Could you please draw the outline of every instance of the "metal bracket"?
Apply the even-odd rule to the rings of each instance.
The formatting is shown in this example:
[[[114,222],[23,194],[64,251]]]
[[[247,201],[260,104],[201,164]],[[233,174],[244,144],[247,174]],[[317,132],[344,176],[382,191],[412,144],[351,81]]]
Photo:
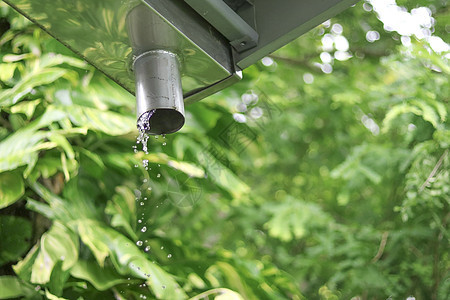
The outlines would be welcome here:
[[[184,0],[190,6],[213,26],[224,36],[229,40],[231,45],[239,52],[247,50],[257,46],[259,36],[257,32],[245,21],[229,6],[222,0]]]

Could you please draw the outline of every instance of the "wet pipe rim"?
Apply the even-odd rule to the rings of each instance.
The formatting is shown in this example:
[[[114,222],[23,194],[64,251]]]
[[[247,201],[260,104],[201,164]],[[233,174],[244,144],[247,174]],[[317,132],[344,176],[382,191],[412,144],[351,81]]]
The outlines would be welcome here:
[[[139,132],[143,132],[150,135],[156,135],[169,134],[174,133],[178,131],[184,126],[185,122],[185,117],[182,113],[175,109],[171,108],[157,108],[159,109],[154,109],[145,112],[141,114],[137,120],[137,127]],[[177,121],[171,123],[177,125],[172,127],[168,130],[163,131],[158,127],[152,126],[152,117],[154,121],[156,116],[156,118],[168,119],[167,117],[161,116],[161,112],[165,112],[170,113],[173,117],[170,119],[176,119]],[[161,122],[157,122],[158,124]],[[147,120],[143,119],[146,118]]]

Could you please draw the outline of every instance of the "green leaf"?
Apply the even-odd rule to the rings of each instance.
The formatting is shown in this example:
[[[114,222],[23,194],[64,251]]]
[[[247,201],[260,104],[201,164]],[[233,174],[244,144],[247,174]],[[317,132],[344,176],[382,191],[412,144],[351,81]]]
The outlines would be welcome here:
[[[89,220],[84,220],[83,223],[78,225],[77,231],[83,243],[90,249],[97,261],[100,267],[104,267],[105,260],[110,254],[110,250],[105,242],[98,238],[99,233],[95,230],[97,226],[92,225],[90,226],[86,225],[95,221]]]
[[[184,135],[178,135],[176,136],[175,136],[172,142],[175,153],[176,158],[180,160],[184,159],[184,157],[187,152],[187,150],[192,150],[195,154],[203,149],[192,139]]]
[[[72,268],[69,273],[74,277],[86,280],[92,284],[97,290],[104,291],[109,289],[119,284],[124,284],[130,281],[124,278],[123,278],[113,269],[109,267],[100,267],[95,261],[91,261],[79,260]]]
[[[214,298],[214,300],[244,300],[244,298],[239,294],[231,290],[226,289],[222,289],[221,293]]]
[[[39,244],[35,244],[28,253],[26,257],[15,265],[14,264],[13,269],[18,276],[23,280],[29,282],[31,277],[32,272],[33,264],[38,254]]]
[[[160,267],[148,260],[144,252],[137,247],[135,243],[116,231],[98,222],[85,220],[77,222],[78,231],[82,240],[91,250],[94,254],[100,266],[103,266],[104,259],[109,255],[117,271],[122,275],[131,274],[141,279],[145,279],[157,298],[162,299],[183,299],[187,297],[173,278]]]
[[[29,240],[32,234],[32,227],[30,221],[21,217],[0,215],[0,266],[7,262],[16,260],[29,248],[30,244]],[[14,232],[14,234],[10,233]]]
[[[203,166],[207,171],[207,177],[213,182],[231,194],[235,202],[245,202],[248,195],[250,191],[250,187],[242,181],[229,169],[220,162],[210,153],[206,151],[198,153],[198,160]]]
[[[190,300],[194,300],[209,299],[209,296],[214,295],[216,295],[213,300],[243,300],[244,298],[239,294],[229,289],[223,288],[215,288],[217,289],[208,290],[194,297],[190,298]]]
[[[18,278],[14,276],[0,276],[0,299],[8,299],[21,297],[26,296],[30,296],[36,293],[32,287],[28,284],[22,281]]]
[[[235,175],[230,169],[225,166],[211,153],[206,148],[202,148],[197,144],[181,136],[175,139],[175,150],[177,153],[177,157],[183,157],[185,152],[188,150],[196,154],[197,161],[206,169],[206,177],[213,182],[228,192],[236,202],[245,202],[250,190],[249,186]],[[196,171],[195,174],[201,175],[201,173]],[[193,176],[192,175],[186,172],[187,175]]]
[[[179,170],[183,172],[189,176],[189,177],[204,178],[205,174],[204,170],[200,168],[193,164],[181,161],[169,160],[167,163],[167,165],[177,170]]]
[[[99,210],[90,199],[94,190],[95,184],[88,180],[84,179],[79,183],[78,176],[71,180],[65,184],[64,195],[66,198],[59,197],[52,193],[39,183],[28,181],[29,186],[43,199],[50,205],[51,211],[48,211],[47,206],[37,205],[33,201],[29,201],[31,207],[39,211],[52,219],[57,220],[66,224],[72,229],[75,228],[71,225],[71,221],[82,219],[94,219],[99,218]]]
[[[82,168],[86,170],[89,174],[98,179],[103,179],[104,174],[106,170],[105,165],[102,158],[97,154],[93,152],[83,148],[77,148],[79,149],[75,149],[81,154],[80,157],[80,163]]]
[[[107,207],[104,212],[112,216],[111,222],[111,226],[118,228],[120,227],[124,229],[128,236],[134,240],[138,238],[133,229],[136,219],[136,204],[135,197],[131,190],[123,186],[115,188],[118,193],[112,197],[112,201],[108,201]]]
[[[9,136],[0,143],[0,172],[14,169],[23,165],[28,165],[23,175],[27,177],[36,163],[38,156],[40,150],[56,148],[57,143],[45,141],[52,134],[51,131],[39,131],[39,129],[65,117],[65,114],[59,111],[52,109],[48,109],[42,116]]]
[[[65,271],[71,268],[75,264],[78,259],[78,248],[79,248],[77,236],[67,228],[58,222],[55,222],[50,230],[41,237],[39,251],[33,264],[30,281],[33,283],[44,284],[49,282],[53,270],[58,261],[62,262],[61,270]]]
[[[388,113],[386,115],[383,121],[383,132],[388,132],[390,129],[395,118],[402,114],[408,113],[412,113],[417,115],[421,115],[422,113],[420,109],[415,106],[413,106],[409,104],[403,103],[404,104],[397,105],[390,109]]]
[[[191,163],[180,161],[170,157],[164,153],[155,153],[145,154],[140,152],[134,156],[140,160],[147,160],[151,163],[165,164],[174,169],[181,171],[186,174],[190,177],[203,178],[205,177],[205,173],[203,169]]]
[[[65,152],[67,156],[67,158],[73,161],[75,157],[75,154],[73,149],[71,145],[68,140],[64,137],[64,135],[58,133],[58,132],[55,131],[48,137],[51,142],[53,142],[62,148]]]
[[[27,205],[32,209],[42,214],[48,218],[53,220],[57,219],[64,220],[67,222],[75,218],[77,214],[70,209],[70,203],[68,203],[63,199],[53,194],[44,187],[38,183],[28,180],[28,183],[33,190],[44,200],[50,205],[47,205],[37,202],[32,199],[28,199]]]
[[[447,113],[443,110],[442,106],[439,102],[433,101],[432,106],[421,100],[412,100],[407,103],[403,103],[395,106],[387,113],[383,122],[383,132],[387,132],[392,126],[393,121],[400,115],[407,113],[412,113],[418,116],[421,116],[424,120],[429,122],[436,128],[440,127],[441,122],[445,121]]]
[[[0,64],[0,80],[4,82],[10,80],[13,76],[18,64],[14,63],[2,63],[4,64]]]
[[[68,56],[60,54],[49,53],[41,56],[38,61],[40,69],[41,68],[47,68],[63,64],[65,64],[81,69],[87,69],[89,66],[86,62],[78,58]]]
[[[228,286],[239,293],[238,295],[236,292],[228,295],[234,297],[242,295],[241,298],[229,298],[232,299],[256,299],[255,295],[252,291],[245,283],[243,279],[238,272],[233,266],[226,262],[218,261],[205,272],[213,276],[217,276],[221,274],[225,280],[227,285]]]
[[[11,107],[11,112],[14,113],[22,113],[26,115],[29,120],[33,115],[37,106],[41,103],[42,100],[40,99],[36,99],[38,100],[30,101],[24,101],[15,105]]]
[[[61,170],[61,159],[58,157],[53,156],[48,154],[44,156],[39,158],[33,170],[28,177],[29,180],[33,181],[37,181],[37,179],[41,176],[44,178],[49,178],[53,176],[59,171]]]
[[[20,172],[15,171],[6,172],[0,173],[0,209],[8,206],[19,200],[24,193],[24,184],[22,176]]]
[[[38,69],[30,73],[25,75],[13,88],[1,91],[0,94],[0,106],[10,106],[16,103],[22,99],[34,89],[35,87],[52,83],[66,74],[69,70],[58,68],[51,68],[49,69]]]
[[[70,119],[75,125],[88,128],[95,131],[100,131],[113,136],[122,135],[136,130],[136,125],[134,117],[113,112],[100,110],[95,108],[78,106],[79,105],[72,105],[68,106],[59,106],[66,111]]]
[[[440,117],[437,112],[434,108],[423,101],[415,100],[410,102],[420,108],[422,112],[422,116],[424,120],[429,122],[434,126],[432,127],[438,128],[440,119]]]
[[[17,62],[22,60],[27,59],[32,57],[32,54],[30,53],[26,54],[16,55],[12,54],[8,54],[4,56],[3,57],[3,61],[8,63]]]
[[[67,300],[69,299],[59,297],[53,294],[48,290],[46,288],[45,293],[45,295],[47,299],[52,300]]]
[[[64,261],[58,260],[60,261],[57,261],[53,268],[48,285],[47,285],[50,292],[55,295],[57,296],[61,296],[63,294],[63,290],[65,286],[65,284],[70,275],[69,271],[68,270],[64,270],[62,269]]]

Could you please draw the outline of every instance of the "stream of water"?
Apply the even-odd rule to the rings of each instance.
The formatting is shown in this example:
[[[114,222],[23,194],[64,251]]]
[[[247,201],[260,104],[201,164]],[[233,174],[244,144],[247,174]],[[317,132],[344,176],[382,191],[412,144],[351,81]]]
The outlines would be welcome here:
[[[139,153],[138,145],[142,143],[142,151],[144,152],[144,156],[142,160],[142,166],[148,174],[143,180],[143,182],[139,189],[135,190],[135,195],[136,201],[143,210],[151,195],[152,188],[150,184],[151,177],[149,173],[152,169],[149,164],[149,160],[145,157],[149,153],[148,144],[150,137],[148,133],[150,129],[150,119],[156,110],[151,110],[144,113],[139,119],[137,123],[138,133],[136,144],[133,148],[134,153]],[[145,212],[142,212],[141,216],[137,220],[140,232],[144,233],[150,230],[147,226],[145,219]],[[151,247],[147,244],[147,240],[139,239],[135,244],[146,253],[150,253]],[[158,162],[158,173],[156,174],[156,178],[161,178],[160,165]],[[168,254],[166,258],[171,258],[173,254]],[[166,146],[166,141],[161,142],[163,146]],[[141,295],[142,300],[146,298],[144,295]],[[160,136],[165,140],[165,134]],[[158,136],[154,136],[155,139],[158,139]],[[150,274],[146,274],[147,277],[150,277]],[[134,166],[138,168],[139,164]],[[161,250],[165,248],[162,245]],[[160,206],[156,205],[157,209]],[[145,195],[147,192],[148,196]]]

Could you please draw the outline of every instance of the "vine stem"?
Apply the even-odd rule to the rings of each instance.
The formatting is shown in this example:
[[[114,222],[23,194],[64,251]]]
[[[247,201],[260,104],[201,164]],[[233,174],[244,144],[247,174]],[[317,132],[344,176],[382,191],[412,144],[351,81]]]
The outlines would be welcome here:
[[[422,192],[428,184],[430,181],[435,175],[442,164],[443,161],[449,150],[447,149],[446,149],[438,161],[430,174],[426,180],[422,185],[419,190],[419,192]]]
[[[374,258],[370,261],[373,263],[377,262],[381,257],[384,251],[387,241],[387,240],[389,233],[388,231],[387,231],[383,233],[379,247],[378,251]]]

